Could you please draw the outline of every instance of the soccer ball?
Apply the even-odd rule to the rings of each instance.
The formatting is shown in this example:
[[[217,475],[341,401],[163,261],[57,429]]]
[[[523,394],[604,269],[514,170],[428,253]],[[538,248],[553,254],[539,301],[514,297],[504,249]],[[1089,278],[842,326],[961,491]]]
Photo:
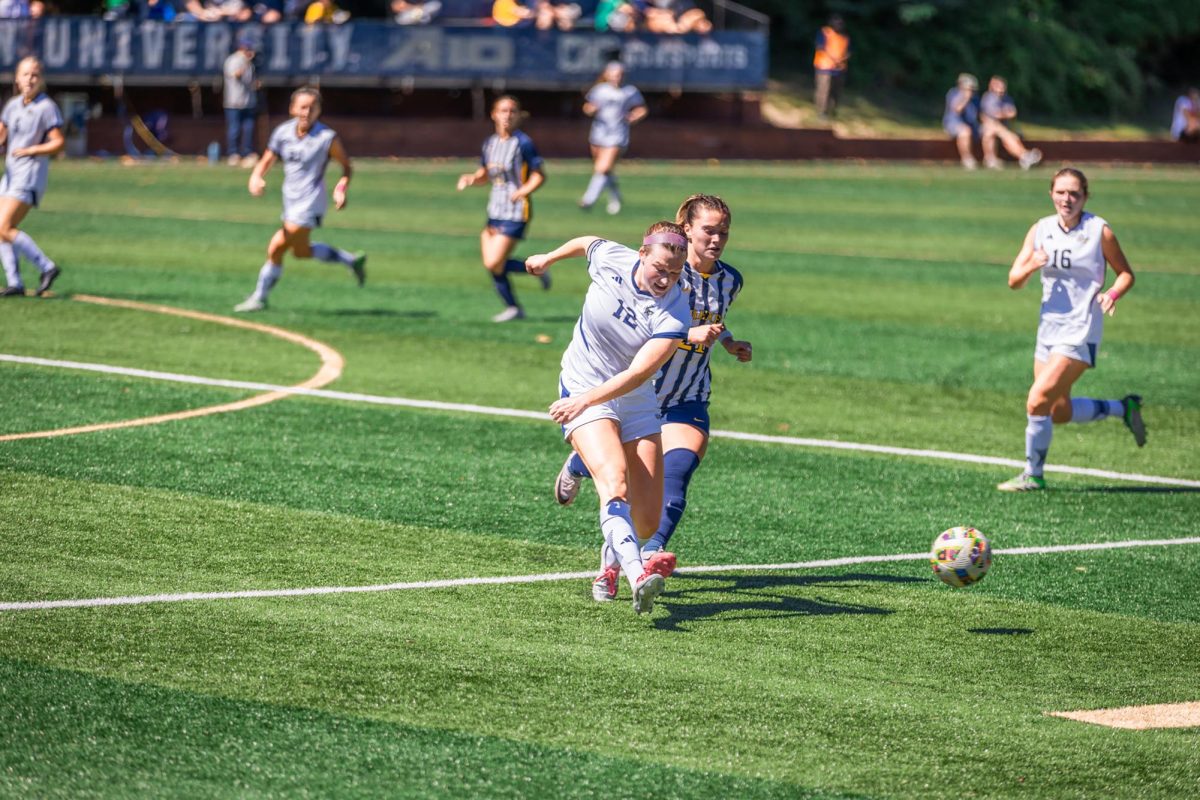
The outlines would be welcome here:
[[[991,566],[991,552],[989,540],[973,527],[959,526],[944,531],[935,538],[931,546],[930,561],[935,575],[946,584],[956,588],[960,588],[974,583],[982,579]]]

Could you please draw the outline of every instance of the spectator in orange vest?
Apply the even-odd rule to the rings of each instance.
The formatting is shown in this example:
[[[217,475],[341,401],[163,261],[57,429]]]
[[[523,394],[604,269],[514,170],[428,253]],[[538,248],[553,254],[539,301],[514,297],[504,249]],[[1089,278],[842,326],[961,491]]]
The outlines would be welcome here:
[[[848,62],[850,55],[850,38],[845,32],[845,23],[841,16],[836,14],[831,16],[826,26],[822,27],[816,38],[816,47],[813,61],[815,73],[815,105],[820,119],[826,119],[834,115],[839,102]]]

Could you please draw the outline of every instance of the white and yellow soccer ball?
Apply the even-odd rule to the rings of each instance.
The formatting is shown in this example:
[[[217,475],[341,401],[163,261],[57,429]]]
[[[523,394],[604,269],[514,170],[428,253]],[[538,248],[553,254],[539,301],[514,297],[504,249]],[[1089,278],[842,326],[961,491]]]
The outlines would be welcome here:
[[[991,565],[991,550],[989,540],[976,529],[965,525],[948,529],[937,536],[932,543],[930,561],[935,575],[946,584],[956,588],[960,588],[977,582],[985,576]]]

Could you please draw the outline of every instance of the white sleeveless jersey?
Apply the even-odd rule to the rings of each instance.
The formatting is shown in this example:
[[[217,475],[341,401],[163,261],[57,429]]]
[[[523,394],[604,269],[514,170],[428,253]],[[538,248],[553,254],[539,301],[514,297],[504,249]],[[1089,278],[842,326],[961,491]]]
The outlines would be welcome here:
[[[678,345],[677,351],[657,375],[654,384],[659,405],[664,410],[683,403],[696,401],[707,402],[711,391],[710,347],[691,344],[685,340]],[[706,276],[686,264],[679,285],[689,300],[692,327],[722,322],[744,283],[740,273],[730,265],[718,261],[712,273]]]
[[[47,185],[49,166],[49,156],[14,156],[15,150],[44,143],[50,130],[63,127],[63,120],[58,106],[44,93],[40,93],[27,105],[22,96],[18,95],[9,100],[0,113],[0,117],[7,129],[7,153],[5,161],[4,190],[33,192],[35,201],[43,196]]]
[[[327,202],[324,175],[329,159],[329,151],[336,134],[332,129],[317,120],[303,137],[297,134],[298,120],[292,119],[275,128],[269,139],[268,148],[283,163],[284,177],[282,188],[283,202],[283,217],[288,220],[299,222],[314,218],[318,220],[325,214]]]
[[[633,277],[640,263],[638,251],[607,240],[597,240],[590,245],[587,252],[589,274],[592,279],[573,337],[561,360],[561,382],[569,394],[577,394],[596,387],[629,367],[638,351],[652,338],[685,339],[691,316],[686,297],[676,285],[664,297],[658,298],[638,288]],[[643,394],[653,403],[653,381],[648,381],[628,395]]]
[[[1042,247],[1050,259],[1041,269],[1042,299],[1038,341],[1047,345],[1078,345],[1101,342],[1103,313],[1095,297],[1104,284],[1106,263],[1102,248],[1102,232],[1107,223],[1103,218],[1084,212],[1077,226],[1068,231],[1062,230],[1057,215],[1046,216],[1037,223],[1033,244],[1035,250]]]
[[[627,115],[634,109],[646,103],[638,88],[629,85],[615,86],[605,81],[592,87],[587,93],[586,101],[596,107],[589,135],[590,144],[603,147],[628,147],[630,127]]]

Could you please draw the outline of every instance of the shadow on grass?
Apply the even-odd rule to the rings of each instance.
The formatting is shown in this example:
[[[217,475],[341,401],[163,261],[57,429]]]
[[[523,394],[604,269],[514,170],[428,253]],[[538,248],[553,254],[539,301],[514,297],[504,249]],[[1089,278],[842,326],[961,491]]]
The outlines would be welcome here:
[[[867,582],[892,583],[920,583],[923,579],[899,576],[854,573],[837,576],[825,575],[812,576],[688,574],[680,573],[673,580],[684,578],[691,582],[713,582],[709,585],[666,591],[655,606],[667,609],[668,615],[654,619],[655,627],[661,630],[684,630],[683,624],[708,620],[720,622],[752,618],[840,615],[886,615],[894,612],[887,609],[832,600],[822,597],[800,598],[779,590],[791,588],[826,585],[832,588],[845,588],[851,584]],[[692,602],[710,595],[723,597],[712,602]],[[746,594],[745,599],[726,599],[728,595]]]
[[[1034,629],[1024,628],[1011,628],[997,627],[995,628],[975,628],[967,629],[967,632],[982,635],[1013,636],[1028,635],[1035,633]]]
[[[433,318],[437,316],[436,312],[425,310],[418,310],[404,311],[382,308],[358,309],[342,309],[311,309],[312,313],[327,316],[350,317],[382,317],[416,319],[422,319]]]
[[[1162,486],[1099,486],[1072,488],[1065,488],[1056,486],[1053,491],[1063,493],[1131,494],[1181,494],[1200,493],[1200,488],[1194,487]]]

